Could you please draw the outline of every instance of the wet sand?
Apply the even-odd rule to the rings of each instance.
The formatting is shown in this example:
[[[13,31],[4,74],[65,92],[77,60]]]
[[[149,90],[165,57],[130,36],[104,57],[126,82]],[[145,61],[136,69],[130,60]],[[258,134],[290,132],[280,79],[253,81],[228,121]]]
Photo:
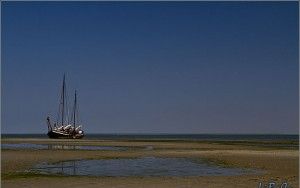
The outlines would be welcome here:
[[[46,144],[53,144],[76,145],[111,146],[125,146],[130,148],[125,151],[113,151],[65,150],[36,150],[30,149],[2,150],[1,171],[2,179],[1,183],[2,187],[84,187],[130,187],[134,188],[143,187],[245,187],[258,187],[259,182],[266,184],[270,182],[274,182],[278,185],[286,181],[290,187],[299,187],[299,152],[298,148],[286,148],[277,143],[265,143],[254,141],[229,142],[203,141],[154,140],[61,140],[39,139],[2,139],[2,143],[23,143]],[[222,166],[229,167],[252,168],[262,170],[264,174],[231,176],[179,177],[82,177],[50,176],[27,174],[23,171],[30,168],[34,165],[41,162],[56,162],[64,160],[91,159],[145,157],[145,156],[168,157],[192,157],[204,159]]]

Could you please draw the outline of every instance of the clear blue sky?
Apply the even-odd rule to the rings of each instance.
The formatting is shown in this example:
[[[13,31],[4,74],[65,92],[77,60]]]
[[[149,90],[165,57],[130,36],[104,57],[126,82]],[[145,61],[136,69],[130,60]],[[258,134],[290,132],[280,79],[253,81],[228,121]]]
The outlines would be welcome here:
[[[78,90],[79,100],[80,119],[87,133],[298,133],[298,18],[298,2],[2,2],[2,133],[47,133],[46,116],[50,115],[52,119],[56,119],[63,73],[66,72],[69,95],[71,96],[75,88]]]

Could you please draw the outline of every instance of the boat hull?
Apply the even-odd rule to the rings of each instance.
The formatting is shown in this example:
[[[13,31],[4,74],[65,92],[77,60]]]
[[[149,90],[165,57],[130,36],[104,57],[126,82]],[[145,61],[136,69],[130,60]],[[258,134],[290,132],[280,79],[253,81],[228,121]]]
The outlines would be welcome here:
[[[84,137],[84,134],[76,134],[66,133],[53,131],[49,131],[47,134],[49,138],[58,139],[80,139]]]

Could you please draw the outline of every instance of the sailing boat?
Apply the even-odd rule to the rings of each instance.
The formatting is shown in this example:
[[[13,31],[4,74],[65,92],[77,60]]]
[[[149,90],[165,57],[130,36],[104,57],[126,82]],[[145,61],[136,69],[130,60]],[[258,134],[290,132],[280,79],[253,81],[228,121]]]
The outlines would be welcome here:
[[[51,124],[49,115],[47,118],[48,130],[47,136],[48,134],[49,138],[64,138],[75,139],[79,139],[84,137],[84,132],[81,128],[81,125],[77,126],[76,122],[78,114],[77,111],[77,93],[75,89],[74,102],[74,103],[72,115],[72,123],[74,124],[70,124],[68,115],[67,100],[65,78],[65,74],[63,77],[63,81],[62,90],[59,108],[58,116],[56,123],[55,122],[53,127]],[[60,123],[58,120],[61,120]]]

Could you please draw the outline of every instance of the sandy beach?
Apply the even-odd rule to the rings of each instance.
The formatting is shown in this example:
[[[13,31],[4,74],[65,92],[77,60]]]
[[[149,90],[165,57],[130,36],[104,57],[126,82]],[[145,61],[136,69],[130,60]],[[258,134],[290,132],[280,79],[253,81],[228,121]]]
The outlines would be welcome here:
[[[2,158],[1,163],[2,187],[72,187],[160,187],[258,187],[259,183],[267,184],[271,182],[276,182],[277,186],[284,182],[288,182],[288,187],[299,187],[299,152],[298,148],[289,148],[283,147],[277,143],[250,141],[221,142],[211,141],[192,141],[170,140],[84,140],[63,140],[64,145],[103,146],[109,146],[128,147],[129,149],[124,151],[84,150],[51,150],[43,149],[39,150],[33,149],[3,149],[1,154]],[[36,164],[43,162],[55,162],[71,160],[94,159],[104,159],[127,158],[146,157],[144,156],[163,157],[191,157],[203,159],[215,164],[225,167],[233,167],[257,169],[264,173],[259,174],[255,174],[232,176],[209,176],[187,177],[109,177],[63,176],[30,174],[26,174],[25,170],[30,168]],[[38,139],[11,139],[7,138],[2,140],[2,144],[22,143],[43,144],[61,144],[62,140]]]

